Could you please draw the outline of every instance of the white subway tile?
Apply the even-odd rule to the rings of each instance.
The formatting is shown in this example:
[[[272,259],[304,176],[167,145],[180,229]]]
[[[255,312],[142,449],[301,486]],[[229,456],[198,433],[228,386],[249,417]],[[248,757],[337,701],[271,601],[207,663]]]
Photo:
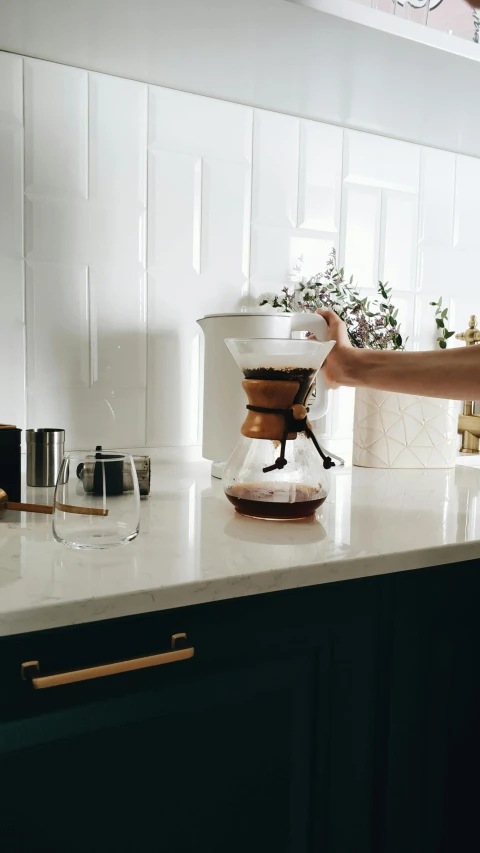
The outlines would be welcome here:
[[[9,125],[0,123],[0,255],[20,259],[23,254],[23,167],[22,130],[20,126]]]
[[[48,261],[87,264],[89,253],[89,227],[88,206],[86,202],[73,203],[36,197],[32,199],[25,197],[25,255],[31,261]]]
[[[148,267],[159,265],[167,269],[172,276],[197,274],[198,258],[198,243],[201,233],[195,214],[201,201],[201,184],[198,180],[198,171],[201,175],[201,158],[181,153],[157,151],[149,153],[149,186],[148,191],[149,207],[148,230]],[[173,277],[170,285],[175,286]]]
[[[114,266],[124,265],[130,268],[145,268],[146,260],[146,216],[145,211],[134,206],[112,205],[95,205],[92,201],[88,206],[87,214],[88,218],[88,262],[93,265]]]
[[[207,155],[204,136],[197,150],[205,155],[155,148],[149,152],[148,320],[147,445],[186,445],[198,442],[200,425],[200,330],[195,320],[207,313],[240,310],[248,274],[250,178],[250,167],[245,158],[229,156],[222,159]],[[179,414],[174,421],[164,416],[173,398]],[[195,139],[191,133],[190,145],[193,152]]]
[[[251,162],[252,136],[252,109],[244,106],[160,87],[150,86],[149,127],[148,143],[151,150],[166,150],[208,158],[226,159],[241,162]]]
[[[407,143],[370,134],[353,131],[345,131],[344,178],[347,182],[412,193],[418,193],[419,173],[420,147]]]
[[[0,335],[4,362],[0,374],[1,421],[6,423],[10,423],[24,429],[25,425],[25,366],[23,284],[23,262],[19,259],[4,258],[0,256]]]
[[[119,390],[108,387],[53,389],[46,395],[41,389],[28,390],[28,426],[35,428],[53,425],[65,429],[65,444],[67,450],[92,450],[99,444],[108,449],[124,449],[145,446],[145,391],[141,389],[125,389]]]
[[[405,290],[415,290],[415,284],[417,245],[417,226],[418,210],[417,197],[411,194],[387,192],[384,191],[382,201],[382,243],[379,273],[380,278],[383,282],[388,281],[390,285],[396,289]]]
[[[202,262],[201,272],[208,277],[207,283],[207,297],[210,301],[208,290],[212,288],[220,300],[239,300],[249,272],[249,262],[245,255],[250,242],[250,233],[249,222],[246,222],[246,207],[249,212],[250,168],[246,163],[237,163],[208,159],[203,161],[202,181],[201,228]]]
[[[0,123],[15,124],[23,124],[23,61],[22,57],[12,54],[0,52]]]
[[[78,69],[32,59],[25,59],[24,67],[25,115],[25,188],[27,192],[60,197],[86,197],[88,190],[87,184],[88,168],[87,162],[88,142],[88,72]]]
[[[379,250],[381,207],[381,190],[373,187],[365,187],[345,184],[342,199],[343,208],[342,213],[342,241],[343,251],[340,260],[345,269],[348,276],[353,275],[356,283],[362,287],[377,288],[379,265]]]
[[[91,368],[91,382],[117,389],[138,388],[146,388],[146,274],[142,269],[132,270],[121,267],[113,268],[91,267],[89,271],[90,342],[92,347]]]
[[[252,199],[252,221],[256,224],[265,224],[273,226],[296,226],[298,217],[297,203],[298,199],[299,141],[299,120],[290,116],[282,115],[255,109],[254,114]]]
[[[161,300],[160,283],[149,273],[149,303],[153,307],[149,314],[147,393],[147,446],[183,446],[198,443],[200,434],[201,383],[200,378],[201,331],[187,302],[181,300],[176,317],[161,311]],[[172,404],[175,411],[175,418],[171,419]]]
[[[458,156],[456,160],[455,213],[454,226],[454,245],[460,249],[476,249],[479,244],[480,198],[480,160],[472,157]]]
[[[29,260],[53,261],[60,263],[73,263],[113,265],[144,265],[145,245],[145,215],[140,209],[119,205],[105,206],[85,201],[72,202],[35,197],[25,199],[25,251]]]
[[[101,74],[89,73],[89,197],[108,203],[118,201],[144,207],[146,203],[147,110],[148,87],[142,84]]]
[[[455,185],[455,157],[453,153],[425,148],[421,150],[420,197],[419,241],[425,244],[451,247],[453,243],[453,232]]]
[[[300,121],[300,147],[298,205],[298,227],[335,233],[339,231],[341,195],[343,129],[311,121]]]
[[[90,364],[88,272],[87,266],[33,262],[26,265],[27,382],[29,391],[42,390],[48,393],[74,386],[89,386],[91,373]]]
[[[312,236],[304,236],[300,233],[290,235],[290,267],[292,268],[296,265],[298,260],[302,258],[302,276],[310,277],[325,270],[326,264],[332,248],[337,249],[338,239],[337,235],[325,236],[320,237]]]
[[[251,280],[260,280],[276,284],[279,289],[289,282],[294,268],[298,262],[303,260],[302,267],[302,275],[309,277],[324,270],[327,259],[332,247],[336,247],[337,240],[335,235],[325,237],[305,236],[301,230],[274,228],[255,224],[252,228],[251,259]]]
[[[166,294],[175,289],[177,280],[182,282],[182,296],[200,316],[211,311],[232,310],[235,306],[239,307],[246,282],[245,245],[249,246],[249,230],[245,228],[245,206],[248,200],[248,168],[245,164],[214,160],[205,160],[178,152],[150,152],[149,167],[149,214],[148,265],[155,273],[162,289],[168,281]]]
[[[251,279],[259,279],[277,284],[280,287],[287,283],[292,272],[292,256],[290,243],[291,235],[288,229],[276,228],[253,224],[251,238]]]
[[[418,282],[419,289],[428,293],[434,292],[439,296],[454,296],[458,294],[471,299],[475,303],[478,299],[479,288],[475,275],[475,270],[480,266],[480,251],[462,251],[458,249],[447,249],[439,247],[419,247]]]

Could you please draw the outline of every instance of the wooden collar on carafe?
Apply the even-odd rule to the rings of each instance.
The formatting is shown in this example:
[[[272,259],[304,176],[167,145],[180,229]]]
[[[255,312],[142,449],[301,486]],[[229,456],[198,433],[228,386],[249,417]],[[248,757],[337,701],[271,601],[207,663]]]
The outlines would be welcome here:
[[[307,419],[308,410],[305,405],[312,388],[308,389],[302,402],[298,401],[297,396],[302,385],[297,381],[265,380],[244,380],[242,384],[248,398],[247,416],[241,428],[242,435],[251,438],[272,440],[280,442],[280,454],[275,463],[263,469],[265,473],[274,469],[283,469],[288,463],[286,456],[286,442],[297,438],[298,432],[304,432],[312,441],[323,462],[324,468],[328,469],[336,464],[322,451]]]

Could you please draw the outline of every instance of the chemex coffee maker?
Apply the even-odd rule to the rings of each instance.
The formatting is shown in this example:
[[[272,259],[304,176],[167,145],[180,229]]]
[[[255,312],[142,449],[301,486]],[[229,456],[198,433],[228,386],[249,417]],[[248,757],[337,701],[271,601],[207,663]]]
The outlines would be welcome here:
[[[224,492],[238,513],[258,518],[278,520],[297,519],[312,516],[327,497],[329,486],[329,469],[334,463],[323,451],[315,437],[309,420],[324,416],[328,406],[328,393],[324,380],[318,372],[335,343],[326,341],[327,326],[323,318],[315,314],[299,314],[292,317],[291,331],[309,330],[318,340],[275,338],[241,340],[228,338],[225,342],[245,377],[242,384],[247,397],[247,415],[241,427],[241,438],[226,465],[223,474]],[[315,400],[310,401],[315,386]]]

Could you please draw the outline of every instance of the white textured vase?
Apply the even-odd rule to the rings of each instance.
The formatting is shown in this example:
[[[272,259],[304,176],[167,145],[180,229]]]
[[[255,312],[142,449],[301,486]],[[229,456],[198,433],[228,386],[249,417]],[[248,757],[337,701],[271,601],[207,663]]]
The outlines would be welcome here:
[[[448,468],[454,466],[458,447],[457,422],[459,403],[455,401],[356,388],[355,400],[353,444],[353,464],[364,467],[381,468]]]

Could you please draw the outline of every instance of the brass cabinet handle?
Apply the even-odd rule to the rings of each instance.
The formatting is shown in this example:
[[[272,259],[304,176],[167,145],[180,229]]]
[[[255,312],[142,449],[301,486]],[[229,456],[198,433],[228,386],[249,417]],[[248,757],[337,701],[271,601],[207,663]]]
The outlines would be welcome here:
[[[171,651],[117,662],[113,663],[44,676],[40,676],[40,666],[38,661],[29,661],[21,664],[21,676],[23,680],[30,681],[35,689],[42,689],[119,674],[152,667],[188,659],[194,657],[194,648],[186,645],[187,638],[185,633],[171,635]]]

